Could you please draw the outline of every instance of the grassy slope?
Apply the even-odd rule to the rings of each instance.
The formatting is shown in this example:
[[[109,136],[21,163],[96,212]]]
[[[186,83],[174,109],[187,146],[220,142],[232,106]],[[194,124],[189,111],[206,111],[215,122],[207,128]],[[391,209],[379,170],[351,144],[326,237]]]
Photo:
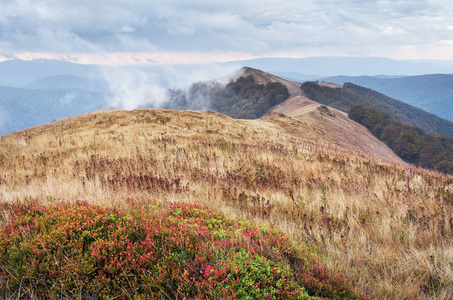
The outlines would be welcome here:
[[[162,110],[138,110],[130,112],[123,111],[101,112],[81,116],[20,132],[0,138],[0,197],[5,203],[32,202],[47,205],[80,199],[99,205],[122,207],[125,199],[132,196],[201,204],[219,209],[228,217],[241,217],[252,221],[275,224],[295,241],[303,241],[324,257],[328,266],[345,272],[362,292],[378,299],[450,299],[453,292],[453,218],[453,177],[384,161],[339,147],[334,144],[301,138],[308,135],[310,128],[303,127],[297,120],[275,115],[259,120],[236,120],[211,112],[186,112]],[[11,218],[11,212],[3,210],[3,221]]]
[[[292,118],[296,121],[298,121],[299,133],[305,133],[302,137],[308,138],[327,139],[338,145],[373,155],[392,161],[403,162],[392,150],[368,131],[365,127],[354,121],[348,118],[347,114],[336,109],[323,106],[309,99],[302,96],[296,96],[289,99],[281,104],[274,107],[272,112],[281,113]],[[303,127],[312,129],[310,130],[301,130]]]

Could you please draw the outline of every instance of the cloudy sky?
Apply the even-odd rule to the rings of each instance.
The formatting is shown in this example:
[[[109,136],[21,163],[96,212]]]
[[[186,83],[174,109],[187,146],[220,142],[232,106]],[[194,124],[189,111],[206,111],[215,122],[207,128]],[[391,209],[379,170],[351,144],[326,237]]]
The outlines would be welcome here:
[[[56,58],[87,63],[122,64],[183,63],[193,63],[236,60],[260,57],[358,56],[375,56],[399,59],[444,59],[453,60],[453,2],[445,0],[241,0],[52,0],[0,0],[0,60],[15,58],[29,59],[36,58]]]

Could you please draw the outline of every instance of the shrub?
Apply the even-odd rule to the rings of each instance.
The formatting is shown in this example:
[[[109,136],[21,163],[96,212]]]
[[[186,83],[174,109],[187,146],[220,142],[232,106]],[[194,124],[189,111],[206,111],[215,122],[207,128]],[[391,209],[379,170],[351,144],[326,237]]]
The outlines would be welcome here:
[[[93,297],[106,299],[117,298],[173,298],[264,299],[310,299],[313,295],[338,299],[355,298],[351,286],[344,277],[321,265],[314,255],[304,248],[294,246],[276,229],[265,227],[259,228],[249,222],[225,218],[220,212],[195,205],[181,204],[171,204],[167,208],[141,209],[140,203],[131,201],[128,210],[119,210],[93,206],[85,202],[63,203],[53,207],[19,206],[15,208],[16,217],[0,232],[0,293],[12,297],[47,298],[76,297],[80,298]]]

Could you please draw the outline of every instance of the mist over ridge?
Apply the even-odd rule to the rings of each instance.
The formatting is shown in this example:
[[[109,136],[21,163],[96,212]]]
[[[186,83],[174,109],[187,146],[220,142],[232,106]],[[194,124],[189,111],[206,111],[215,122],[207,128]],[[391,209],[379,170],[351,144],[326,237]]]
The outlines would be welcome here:
[[[383,58],[321,57],[298,59],[271,58],[222,63],[195,65],[112,66],[86,65],[63,61],[47,60],[22,61],[16,60],[0,62],[0,82],[4,85],[21,89],[33,87],[35,92],[28,91],[4,98],[0,104],[0,112],[2,116],[0,135],[6,133],[73,115],[100,109],[133,109],[143,107],[162,107],[184,109],[202,109],[217,110],[210,104],[213,90],[222,88],[232,79],[237,79],[240,75],[240,68],[246,65],[264,70],[269,69],[288,70],[282,73],[297,76],[297,74],[316,74],[314,75],[303,75],[306,79],[312,77],[317,81],[323,74],[355,74],[361,64],[363,73],[383,73],[381,68],[391,65],[388,70],[396,70],[407,73],[423,70],[438,70],[440,61],[397,61]],[[15,115],[20,114],[21,109],[29,110],[22,115],[34,112],[31,116],[22,120],[20,126],[11,125],[12,120],[17,120]],[[180,98],[185,97],[194,102],[182,105],[173,101],[176,94]],[[75,107],[69,111],[57,107],[69,103],[77,103],[82,109]],[[33,107],[53,105],[52,115]],[[44,95],[54,92],[53,100]],[[28,99],[24,103],[20,97],[26,94]],[[13,90],[0,87],[7,94]],[[383,75],[378,78],[388,78],[396,75]],[[441,68],[448,69],[450,64],[443,64]],[[198,89],[196,98],[193,94],[194,88]],[[67,112],[58,115],[58,110]],[[42,120],[35,123],[34,119]],[[10,84],[5,83],[9,79]]]

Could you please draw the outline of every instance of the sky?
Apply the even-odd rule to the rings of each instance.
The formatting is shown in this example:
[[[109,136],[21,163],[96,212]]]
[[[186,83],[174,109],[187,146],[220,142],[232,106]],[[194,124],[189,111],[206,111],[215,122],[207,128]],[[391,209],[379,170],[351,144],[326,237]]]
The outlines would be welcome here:
[[[363,57],[386,57],[400,60],[409,59],[430,59],[453,60],[453,1],[439,0],[285,0],[151,0],[0,0],[0,60],[17,58],[22,59],[53,58],[82,63],[92,63],[118,65],[167,64],[190,64],[209,62],[221,62],[264,57],[358,56]]]

